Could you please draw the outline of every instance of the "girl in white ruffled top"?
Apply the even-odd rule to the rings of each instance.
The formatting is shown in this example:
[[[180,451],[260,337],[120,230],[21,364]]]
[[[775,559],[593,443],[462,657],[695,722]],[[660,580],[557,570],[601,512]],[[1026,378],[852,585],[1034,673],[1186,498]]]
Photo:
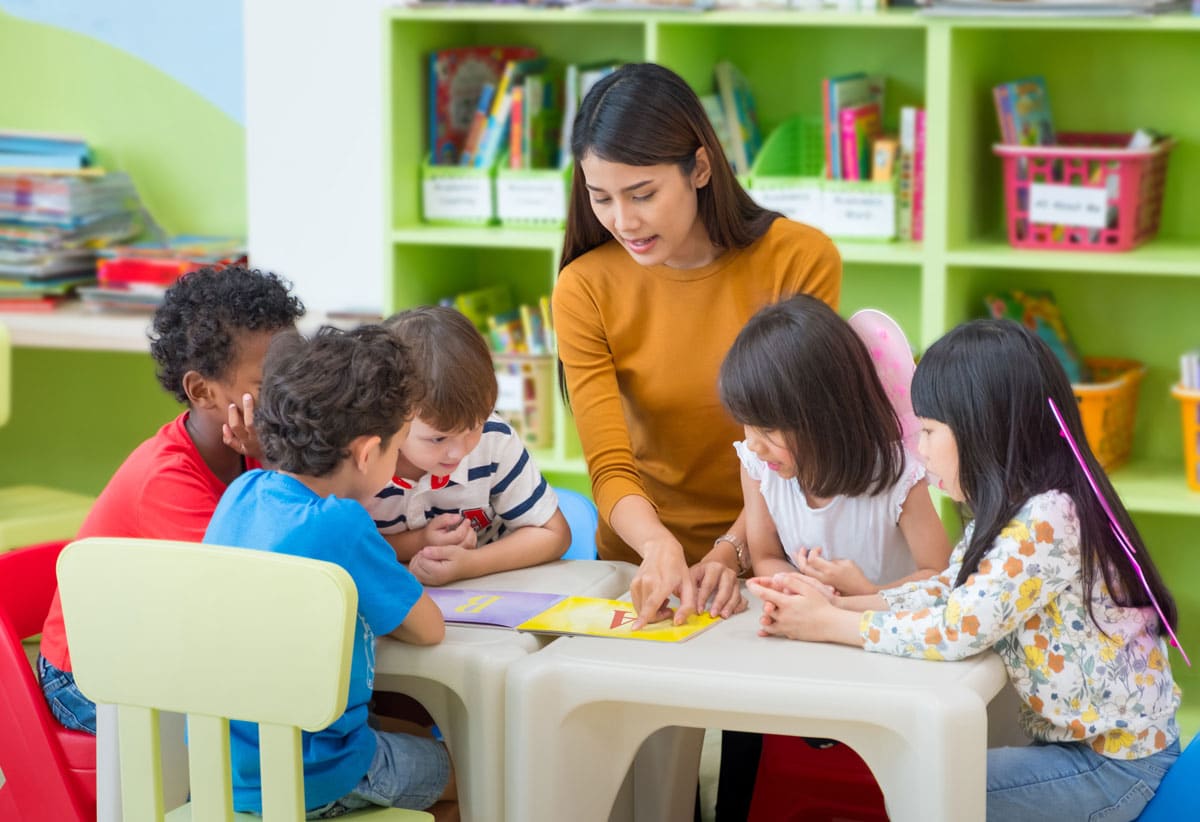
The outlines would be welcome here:
[[[931,501],[924,466],[902,446],[900,423],[877,374],[867,347],[847,322],[821,301],[801,295],[764,307],[751,318],[732,345],[720,371],[720,400],[745,430],[746,440],[734,444],[740,459],[748,545],[755,577],[799,571],[845,595],[870,594],[899,583],[928,577],[946,568],[951,546]]]

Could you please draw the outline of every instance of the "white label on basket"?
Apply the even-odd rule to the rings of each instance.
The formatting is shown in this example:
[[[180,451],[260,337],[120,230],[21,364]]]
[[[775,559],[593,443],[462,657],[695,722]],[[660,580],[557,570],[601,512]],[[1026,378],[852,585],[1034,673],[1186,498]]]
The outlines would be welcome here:
[[[486,220],[492,217],[490,190],[490,181],[485,175],[476,177],[456,177],[426,178],[423,182],[423,214],[426,219],[469,220]]]
[[[1029,189],[1029,220],[1034,223],[1093,228],[1104,228],[1107,223],[1107,192],[1105,187],[1093,187],[1032,183]]]
[[[821,219],[815,224],[827,234],[837,237],[853,237],[887,239],[895,236],[895,195],[890,191],[866,191],[832,190],[823,192]]]
[[[498,216],[503,220],[521,219],[560,222],[565,220],[565,194],[563,180],[559,177],[544,179],[501,178],[496,179]]]
[[[819,186],[793,186],[774,188],[751,188],[748,192],[757,203],[764,208],[780,212],[790,219],[816,226],[821,216],[821,192]]]
[[[520,412],[524,410],[524,377],[519,374],[501,374],[496,375],[498,386],[498,395],[495,408],[502,411]]]

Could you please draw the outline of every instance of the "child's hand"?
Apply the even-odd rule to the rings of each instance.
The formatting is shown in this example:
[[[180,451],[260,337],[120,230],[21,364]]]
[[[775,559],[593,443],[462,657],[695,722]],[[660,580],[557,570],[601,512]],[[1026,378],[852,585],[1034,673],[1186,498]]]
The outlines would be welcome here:
[[[785,593],[759,583],[757,579],[748,581],[748,587],[764,602],[758,634],[762,636],[780,636],[800,640],[823,640],[820,622],[822,616],[836,609],[822,594],[819,590],[805,585],[797,587],[795,593]]]
[[[878,589],[863,573],[854,561],[847,559],[829,560],[822,556],[822,549],[818,547],[802,553],[798,566],[802,573],[826,585],[831,586],[844,596],[876,593]]]
[[[737,576],[732,569],[717,561],[702,561],[690,567],[689,572],[696,587],[697,611],[702,610],[707,603],[709,616],[727,618],[746,609],[748,604],[743,597]]]
[[[476,534],[470,520],[457,513],[438,514],[424,526],[425,543],[430,546],[445,545],[455,545],[468,549],[476,548]]]
[[[455,545],[437,545],[424,547],[409,562],[409,571],[424,585],[438,586],[472,576],[469,566],[468,549]]]
[[[249,458],[262,462],[262,452],[253,423],[254,413],[254,400],[251,394],[247,393],[243,395],[241,408],[231,402],[228,411],[228,421],[222,425],[223,442],[228,447]]]
[[[801,573],[794,572],[790,573],[777,573],[769,577],[755,577],[750,580],[758,585],[784,594],[796,593],[802,590],[806,591],[815,591],[831,602],[835,602],[837,591],[832,587],[818,581],[814,578]]]

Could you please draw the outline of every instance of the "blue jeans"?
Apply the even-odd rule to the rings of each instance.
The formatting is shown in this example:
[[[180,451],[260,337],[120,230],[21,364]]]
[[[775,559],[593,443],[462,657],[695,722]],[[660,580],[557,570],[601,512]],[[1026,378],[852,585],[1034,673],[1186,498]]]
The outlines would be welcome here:
[[[329,804],[308,811],[306,819],[321,819],[339,817],[352,811],[373,806],[393,807],[420,810],[430,807],[442,796],[450,779],[451,767],[448,752],[442,743],[432,739],[400,733],[385,732],[372,729],[377,738],[377,748],[369,771],[350,793]]]
[[[69,729],[96,734],[96,705],[81,692],[75,683],[73,673],[60,670],[48,662],[39,653],[37,665],[40,685],[52,713],[59,723]]]
[[[1167,771],[1179,756],[1180,746],[1178,740],[1158,754],[1136,760],[1118,760],[1099,755],[1082,743],[1035,743],[1029,746],[997,748],[988,750],[987,795],[987,819],[995,822],[1049,820],[1056,822],[1083,820],[1090,822],[1125,822],[1136,819],[1154,794]]]

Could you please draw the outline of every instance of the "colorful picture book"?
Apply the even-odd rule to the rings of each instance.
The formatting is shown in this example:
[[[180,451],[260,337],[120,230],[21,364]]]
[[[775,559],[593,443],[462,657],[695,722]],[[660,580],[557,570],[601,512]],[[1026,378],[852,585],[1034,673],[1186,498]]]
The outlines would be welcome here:
[[[879,113],[884,111],[884,96],[886,80],[883,76],[856,73],[830,78],[822,80],[822,98],[825,133],[826,177],[834,180],[851,179],[849,166],[844,160],[844,149],[842,112],[853,107],[875,104]]]
[[[564,598],[562,594],[526,592],[467,590],[429,587],[426,592],[442,612],[444,620],[448,623],[469,624],[515,629],[524,622],[538,615]]]
[[[705,613],[690,616],[683,625],[676,625],[670,620],[649,624],[636,631],[630,628],[636,616],[631,602],[593,597],[510,591],[463,590],[430,588],[427,592],[442,612],[447,623],[470,624],[509,628],[524,632],[566,635],[581,635],[669,642],[685,641],[709,628],[721,620]]]
[[[477,110],[484,87],[489,83],[496,89],[507,61],[529,59],[536,56],[536,50],[530,47],[508,46],[462,46],[436,50],[429,55],[428,116],[430,159],[434,165],[457,165]]]
[[[1051,112],[1048,92],[1044,78],[1039,75],[1001,84],[993,87],[993,96],[1000,128],[1002,142],[1006,144],[1027,146],[1052,145],[1056,143],[1056,135]]]
[[[1048,291],[1028,291],[1014,290],[1009,292],[989,294],[985,297],[985,304],[990,316],[997,319],[1009,319],[1020,323],[1036,333],[1051,349],[1073,383],[1084,383],[1090,380],[1089,370],[1066,326],[1064,319],[1052,293]]]

